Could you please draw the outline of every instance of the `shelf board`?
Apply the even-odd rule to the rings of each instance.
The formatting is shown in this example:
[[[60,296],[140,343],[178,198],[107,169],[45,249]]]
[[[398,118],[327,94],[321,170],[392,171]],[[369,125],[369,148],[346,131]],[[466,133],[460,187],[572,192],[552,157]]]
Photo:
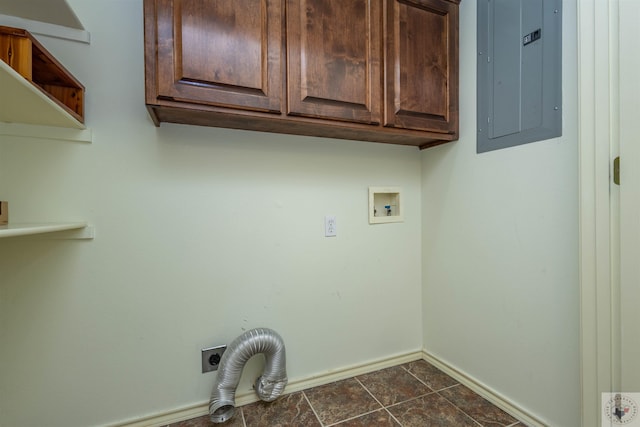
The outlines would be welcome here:
[[[91,239],[94,237],[93,232],[93,227],[89,226],[86,222],[72,222],[68,223],[32,223],[0,225],[0,238],[37,235],[60,232],[68,232],[73,231],[74,233],[68,233],[60,237],[72,239]]]
[[[9,15],[8,11],[0,9],[0,25],[11,27],[22,28],[36,35],[44,36],[86,44],[90,44],[90,33],[83,29],[70,27],[48,22],[46,22]]]
[[[0,122],[6,122],[28,124],[78,129],[85,129],[84,125],[70,114],[35,85],[23,77],[4,62],[0,60],[0,84],[3,94],[3,101],[0,105]]]
[[[85,29],[78,17],[66,0],[29,0],[28,2],[23,0],[3,0],[0,8],[0,12],[10,15],[27,19],[49,23],[71,28],[80,29]]]
[[[91,143],[93,137],[91,128],[82,129],[68,128],[16,123],[8,123],[0,121],[0,136],[31,137],[41,139],[68,141],[87,143]]]

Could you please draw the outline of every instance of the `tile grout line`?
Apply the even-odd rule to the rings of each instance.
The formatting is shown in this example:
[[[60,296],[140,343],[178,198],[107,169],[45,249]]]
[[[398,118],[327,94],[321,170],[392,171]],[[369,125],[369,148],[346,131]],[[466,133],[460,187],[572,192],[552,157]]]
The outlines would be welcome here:
[[[462,384],[458,383],[456,383],[456,384],[446,387],[443,388],[439,390],[436,390],[437,393],[438,391],[438,393],[442,391],[448,390],[458,386]]]
[[[401,366],[404,370],[428,388],[434,392],[438,392],[444,390],[460,385],[460,383],[455,380],[448,375],[443,373],[445,375],[455,381],[456,381],[456,384],[446,387],[437,390],[433,388],[419,377],[404,366]]]
[[[423,381],[408,369],[404,366],[399,366],[412,376],[424,385],[431,389],[431,387]]]
[[[438,392],[436,392],[439,396],[453,406],[460,412],[466,416],[481,427],[482,427],[482,424],[463,410],[457,405]],[[443,390],[451,389],[451,388],[459,386],[461,384],[457,384],[457,385],[449,387]]]
[[[400,423],[398,419],[387,409],[387,406],[383,405],[373,394],[357,377],[354,377],[356,380],[365,390],[388,414],[402,427],[402,423]]]
[[[451,389],[455,387],[460,386],[464,387],[465,386],[459,383],[453,386],[448,387],[436,392],[440,396],[455,407],[461,412],[470,418],[479,425],[482,426],[483,424],[464,411],[464,410],[441,394],[440,395],[440,391]],[[506,427],[512,427],[517,426],[518,423],[521,423],[521,421],[505,411],[502,411],[516,420],[515,422],[505,426]],[[495,407],[491,402],[488,403]]]
[[[305,391],[304,390],[300,392],[302,393],[304,398],[311,409],[314,415],[318,421],[321,427],[326,427],[322,420],[320,418],[315,409],[306,395]]]
[[[413,397],[404,401],[399,402],[386,406],[385,409],[404,404],[423,398],[432,394],[437,394],[437,392],[433,391],[431,391],[431,392],[419,395],[420,396]]]
[[[466,387],[466,386],[454,378],[447,374],[443,372],[431,363],[425,360],[426,363],[434,367],[438,370],[444,375],[454,380],[456,384],[437,390],[433,390],[443,397],[440,393],[441,392],[452,388],[457,386],[461,386]],[[488,401],[489,404],[501,410],[509,415],[516,420],[515,422],[504,427],[515,427],[520,423],[525,424],[512,414],[504,410],[491,402]],[[473,419],[465,411],[461,410],[466,415]],[[459,407],[451,402],[449,402],[457,408]],[[482,425],[479,421],[475,421],[479,424]],[[413,375],[408,369],[406,370]],[[446,397],[445,400],[450,401]],[[417,379],[419,380],[421,379],[416,377]]]
[[[441,396],[440,392],[446,390],[451,389],[462,384],[456,381],[456,384],[437,390],[433,390],[430,386],[423,381],[416,375],[410,371],[404,366],[400,366],[406,371],[415,378],[430,389],[431,389],[441,397],[456,408],[459,411],[479,425],[482,426],[482,424],[463,410],[457,405],[452,402],[442,395]],[[517,425],[520,421],[516,421],[515,423],[510,424],[504,427],[513,427]]]
[[[446,401],[457,409],[460,412],[472,420],[472,421],[481,426],[481,424],[451,401],[450,401],[440,394],[440,391],[450,389],[459,385],[461,385],[456,381],[455,385],[443,388],[439,390],[433,390],[431,387],[410,371],[404,366],[400,366],[407,372],[419,381],[430,389],[439,396],[446,400]]]
[[[427,388],[428,392],[412,398],[385,406],[364,384],[358,377],[362,375],[357,375],[350,378],[355,380],[380,407],[351,417],[329,423],[323,422],[306,394],[305,390],[300,391],[316,419],[320,427],[333,427],[343,423],[355,420],[382,410],[384,410],[398,426],[402,427],[404,425],[391,413],[390,409],[400,405],[407,405],[414,408],[417,400],[435,393],[438,398],[441,398],[450,405],[454,407],[456,411],[471,420],[476,427],[482,427],[484,420],[477,420],[472,416],[451,400],[441,393],[459,387],[461,391],[465,386],[445,373],[442,374],[449,377],[456,382],[455,384],[435,390],[426,383],[426,379],[432,378],[428,373],[424,373],[425,381],[409,370],[407,363],[395,366],[400,367],[412,377],[417,380]],[[242,427],[248,427],[247,421],[244,412],[244,407],[239,407]],[[507,412],[516,421],[502,427],[515,427],[519,425],[525,425],[522,421]],[[174,424],[164,426],[167,427],[172,427]],[[433,379],[437,383],[437,377]],[[318,387],[313,387],[308,390],[310,390]],[[487,402],[491,405],[494,406],[491,402]],[[454,398],[456,394],[454,391]]]
[[[403,425],[387,408],[388,407],[384,407],[384,411],[385,411],[390,415],[392,419],[396,421],[400,427],[403,427]]]
[[[384,407],[373,410],[351,417],[344,419],[328,425],[325,427],[330,427],[335,426],[347,421],[355,420],[359,418],[373,413],[385,409]]]

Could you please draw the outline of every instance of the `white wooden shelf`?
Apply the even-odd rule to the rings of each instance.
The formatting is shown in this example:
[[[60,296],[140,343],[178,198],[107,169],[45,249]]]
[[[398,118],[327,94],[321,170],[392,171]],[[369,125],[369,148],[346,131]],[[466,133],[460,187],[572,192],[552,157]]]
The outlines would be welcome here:
[[[40,139],[66,141],[87,143],[91,143],[93,135],[91,129],[79,129],[37,125],[17,123],[8,123],[0,121],[0,136],[7,136],[30,137]]]
[[[0,121],[8,122],[78,129],[85,129],[84,125],[72,116],[43,92],[4,62],[0,60],[0,87],[2,87],[3,102],[0,103]]]
[[[10,136],[31,137],[42,139],[71,141],[92,143],[92,132],[57,103],[51,99],[42,91],[28,81],[7,64],[0,60],[0,86],[3,92],[3,99],[12,102],[0,102],[0,135]]]
[[[90,33],[82,28],[78,27],[75,28],[41,20],[28,19],[15,16],[7,15],[7,10],[0,7],[0,25],[11,27],[22,28],[27,30],[33,34],[77,42],[85,44],[90,44]],[[23,0],[17,0],[15,4],[27,3]],[[30,9],[38,10],[32,4]],[[53,3],[48,0],[46,2]]]
[[[69,105],[69,109],[63,106],[65,102],[48,92],[59,84],[57,80],[53,82],[40,77],[32,82],[15,70],[4,61],[0,59],[0,136],[34,137],[40,139],[92,142],[92,132],[80,121],[82,114],[74,114],[74,105]],[[89,35],[82,27],[65,0],[40,0],[40,5],[29,4],[26,10],[24,0],[10,0],[0,5],[0,25],[17,28],[7,33],[12,37],[24,37],[30,40],[29,51],[23,46],[16,51],[19,59],[27,55],[29,67],[34,67],[31,61],[37,58],[40,71],[56,74],[70,88],[81,90],[82,97],[85,89],[46,50],[41,44],[28,33],[21,33],[19,28],[32,28],[34,32],[60,38],[89,43]],[[65,239],[94,239],[94,228],[86,222],[57,223],[11,223],[7,225],[0,225],[0,238],[14,238],[24,236],[24,238]],[[47,8],[62,12],[56,21],[49,23],[39,22],[3,15],[2,12],[13,11],[17,15],[27,12],[36,12],[43,16],[53,16]],[[67,25],[70,21],[76,28],[69,28],[55,24]],[[74,19],[64,19],[65,14]],[[27,13],[24,18],[33,17]],[[31,75],[30,71],[24,75]]]
[[[0,238],[16,237],[23,236],[39,235],[51,233],[56,233],[57,238],[72,239],[92,239],[94,236],[94,230],[92,226],[89,226],[87,222],[72,222],[68,223],[32,223],[0,225]]]

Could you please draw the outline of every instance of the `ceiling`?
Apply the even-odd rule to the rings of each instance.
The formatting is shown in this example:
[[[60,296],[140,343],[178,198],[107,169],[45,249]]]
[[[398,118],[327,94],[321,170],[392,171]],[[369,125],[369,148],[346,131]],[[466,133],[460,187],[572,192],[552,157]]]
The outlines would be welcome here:
[[[69,5],[66,0],[0,0],[0,14],[18,17],[26,19],[54,24],[77,29],[84,30],[84,27]]]

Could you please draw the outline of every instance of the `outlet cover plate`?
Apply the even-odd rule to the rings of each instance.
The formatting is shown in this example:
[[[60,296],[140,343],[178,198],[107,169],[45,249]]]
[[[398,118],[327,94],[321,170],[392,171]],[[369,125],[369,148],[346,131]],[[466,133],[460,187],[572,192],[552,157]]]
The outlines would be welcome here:
[[[202,373],[214,371],[218,369],[222,356],[228,346],[224,345],[221,346],[214,347],[203,349],[202,348],[201,352]]]
[[[337,236],[337,231],[336,216],[332,215],[329,215],[325,216],[325,237],[333,237]]]

